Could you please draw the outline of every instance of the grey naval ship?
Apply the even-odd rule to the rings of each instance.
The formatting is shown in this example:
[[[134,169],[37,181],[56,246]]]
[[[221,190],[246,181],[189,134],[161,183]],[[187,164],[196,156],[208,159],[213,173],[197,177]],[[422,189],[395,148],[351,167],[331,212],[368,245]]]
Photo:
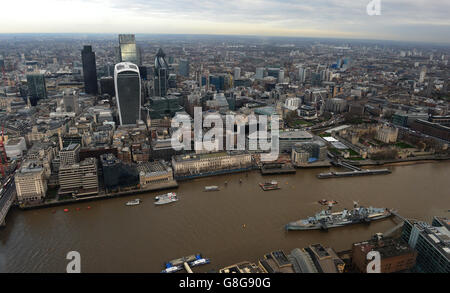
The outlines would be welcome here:
[[[331,212],[332,205],[329,206],[328,210],[323,210],[315,215],[306,219],[302,219],[288,224],[285,226],[286,230],[327,230],[330,228],[340,227],[353,224],[364,223],[369,223],[376,220],[387,218],[393,215],[393,211],[386,208],[375,208],[371,207],[367,208],[358,206],[359,205],[354,201],[354,208],[350,210],[345,209],[339,212]]]

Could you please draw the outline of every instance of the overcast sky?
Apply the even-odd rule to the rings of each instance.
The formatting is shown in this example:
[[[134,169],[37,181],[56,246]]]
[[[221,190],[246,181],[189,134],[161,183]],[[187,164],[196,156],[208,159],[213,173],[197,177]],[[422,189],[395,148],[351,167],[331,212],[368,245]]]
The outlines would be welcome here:
[[[354,38],[441,42],[450,43],[450,0],[381,0],[381,16],[367,16],[366,7],[370,0],[218,0],[211,1],[205,0],[189,1],[185,0],[1,0],[0,33],[129,33],[226,34],[284,36]]]

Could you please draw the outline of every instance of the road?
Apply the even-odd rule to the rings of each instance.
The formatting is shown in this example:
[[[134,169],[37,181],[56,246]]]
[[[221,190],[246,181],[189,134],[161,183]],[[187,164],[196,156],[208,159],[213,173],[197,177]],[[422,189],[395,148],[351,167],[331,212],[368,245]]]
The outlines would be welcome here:
[[[14,177],[10,177],[13,178],[8,183],[3,189],[1,194],[0,203],[0,226],[4,226],[5,224],[5,219],[8,212],[14,202],[16,198],[16,190],[15,186]]]

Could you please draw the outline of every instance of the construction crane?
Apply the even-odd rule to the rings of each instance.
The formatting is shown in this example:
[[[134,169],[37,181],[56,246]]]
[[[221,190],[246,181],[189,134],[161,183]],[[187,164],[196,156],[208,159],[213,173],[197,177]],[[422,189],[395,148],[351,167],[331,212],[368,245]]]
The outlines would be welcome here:
[[[5,167],[8,168],[8,162],[4,145],[4,127],[2,124],[2,129],[0,143],[0,150],[2,153],[0,168],[1,173],[3,178],[5,178],[6,177],[5,172]]]

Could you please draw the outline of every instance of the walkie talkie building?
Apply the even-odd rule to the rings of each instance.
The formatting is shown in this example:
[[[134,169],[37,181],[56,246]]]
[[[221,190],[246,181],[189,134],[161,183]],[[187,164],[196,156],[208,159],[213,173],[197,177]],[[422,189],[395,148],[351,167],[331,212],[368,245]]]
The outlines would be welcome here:
[[[136,120],[141,120],[141,83],[138,66],[132,63],[126,62],[116,64],[114,74],[116,98],[118,106],[120,122],[120,125],[129,125],[136,124]]]

